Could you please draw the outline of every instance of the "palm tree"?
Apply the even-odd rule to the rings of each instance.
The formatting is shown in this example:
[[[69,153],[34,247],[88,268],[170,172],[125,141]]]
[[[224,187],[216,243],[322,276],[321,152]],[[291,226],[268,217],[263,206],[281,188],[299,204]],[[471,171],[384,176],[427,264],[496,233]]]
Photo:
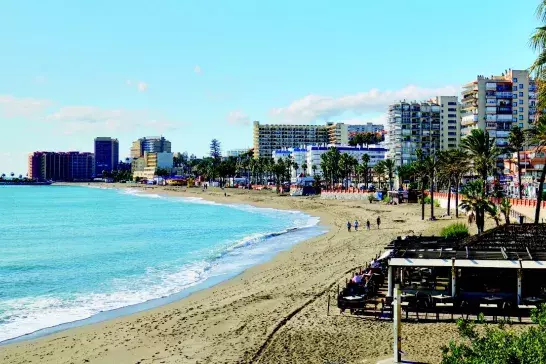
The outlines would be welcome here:
[[[488,212],[493,217],[497,215],[493,202],[490,202],[485,192],[483,181],[479,180],[479,179],[468,183],[464,186],[464,191],[466,198],[461,201],[460,206],[464,211],[471,211],[475,214],[478,233],[479,234],[483,233],[485,222],[485,213]]]
[[[536,151],[543,150],[546,148],[546,114],[539,115],[540,116],[532,129],[528,130],[529,139],[532,144],[536,145]],[[546,176],[546,163],[545,163],[541,172],[539,180],[539,187],[537,193],[537,200],[535,212],[535,219],[534,223],[538,225],[540,218],[540,212],[543,196],[544,180]]]
[[[380,162],[379,160],[373,168],[374,174],[377,176],[378,180],[378,188],[381,188],[381,180],[382,176],[384,176],[386,172],[386,168],[382,159]]]
[[[313,176],[314,178],[316,175],[317,165],[313,164],[312,166]]]
[[[368,189],[368,185],[369,169],[370,156],[366,153],[362,155],[362,167],[364,171],[364,178],[365,188]]]
[[[502,199],[500,205],[500,210],[501,212],[504,216],[506,225],[509,225],[510,223],[510,214],[512,205],[511,204],[509,199],[505,197],[503,198]]]
[[[455,217],[458,218],[459,216],[459,189],[463,176],[469,172],[471,168],[468,162],[468,154],[464,150],[458,149],[450,151],[451,155],[451,168],[453,173],[453,177],[455,184]]]
[[[299,166],[295,161],[294,163],[293,161],[292,166],[295,171],[296,177],[298,177],[298,174]]]
[[[434,183],[436,171],[438,167],[438,160],[434,154],[428,156],[423,160],[422,167],[424,169],[425,173],[429,180],[430,188],[431,211],[431,215],[430,219],[433,220],[435,219],[434,212]]]
[[[462,149],[466,150],[472,159],[476,172],[481,176],[486,195],[488,191],[487,184],[487,178],[490,172],[496,164],[497,158],[501,153],[501,150],[496,146],[495,139],[489,136],[489,133],[481,129],[473,129],[469,135],[462,139],[460,144]]]
[[[508,140],[511,147],[510,149],[516,152],[517,156],[517,161],[518,183],[518,191],[519,199],[522,199],[522,186],[521,173],[520,156],[520,152],[523,148],[525,140],[525,136],[523,130],[518,126],[516,125],[511,129]]]
[[[412,178],[415,172],[415,165],[414,163],[410,163],[408,164],[404,164],[396,168],[396,173],[399,179],[399,185],[402,186],[404,182],[404,181],[409,180]]]
[[[351,173],[356,161],[354,157],[353,157],[347,153],[343,153],[340,158],[339,161],[339,168],[341,172],[343,178],[346,182],[345,187],[347,190],[349,185],[349,180]]]
[[[387,174],[389,179],[389,186],[391,191],[392,191],[394,186],[393,187],[394,179],[393,181],[394,171],[396,166],[394,160],[392,159],[385,159],[383,163]]]
[[[417,149],[416,152],[417,160],[414,168],[415,174],[419,181],[421,194],[421,210],[422,220],[426,219],[425,218],[425,204],[424,199],[425,195],[424,190],[425,192],[425,180],[427,176],[427,171],[424,164],[423,157],[423,153],[421,149]]]
[[[306,161],[304,161],[301,167],[302,167],[304,176],[306,176],[307,175],[308,165]]]

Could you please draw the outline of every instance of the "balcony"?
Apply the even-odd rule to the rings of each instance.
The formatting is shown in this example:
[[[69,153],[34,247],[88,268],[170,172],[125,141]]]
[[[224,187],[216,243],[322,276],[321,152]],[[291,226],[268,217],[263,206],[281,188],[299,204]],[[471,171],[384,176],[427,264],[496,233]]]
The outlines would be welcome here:
[[[497,84],[495,83],[490,82],[486,83],[486,90],[495,90],[495,92],[497,88]]]
[[[513,96],[512,92],[500,91],[502,92],[496,92],[496,97],[499,98],[512,99],[513,97]]]
[[[498,131],[497,129],[496,133],[496,137],[499,138],[507,138],[509,135],[509,131]]]
[[[529,92],[529,99],[536,99],[536,93],[534,92]]]

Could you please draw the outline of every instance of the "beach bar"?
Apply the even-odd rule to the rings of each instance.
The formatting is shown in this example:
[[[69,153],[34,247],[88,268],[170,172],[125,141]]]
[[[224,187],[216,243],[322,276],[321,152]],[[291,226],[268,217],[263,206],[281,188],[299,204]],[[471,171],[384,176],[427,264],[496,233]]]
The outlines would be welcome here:
[[[387,251],[382,258],[387,259],[387,298],[392,298],[394,284],[400,284],[406,310],[433,308],[447,310],[482,311],[489,312],[495,317],[500,314],[514,314],[520,317],[541,303],[546,302],[546,225],[542,224],[503,225],[480,234],[459,240],[439,237],[410,236],[403,238],[399,237],[386,247]]]

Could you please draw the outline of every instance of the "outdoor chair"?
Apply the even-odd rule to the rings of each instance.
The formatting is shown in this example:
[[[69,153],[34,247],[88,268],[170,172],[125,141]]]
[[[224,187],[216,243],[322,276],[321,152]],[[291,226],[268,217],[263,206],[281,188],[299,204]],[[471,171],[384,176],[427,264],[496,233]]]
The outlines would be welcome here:
[[[527,316],[530,316],[532,310],[537,308],[537,306],[535,305],[525,304],[523,303],[518,305],[518,317],[520,322],[522,321],[522,317],[523,315]],[[523,302],[523,300],[521,298],[521,296],[518,296],[519,300],[519,302]]]

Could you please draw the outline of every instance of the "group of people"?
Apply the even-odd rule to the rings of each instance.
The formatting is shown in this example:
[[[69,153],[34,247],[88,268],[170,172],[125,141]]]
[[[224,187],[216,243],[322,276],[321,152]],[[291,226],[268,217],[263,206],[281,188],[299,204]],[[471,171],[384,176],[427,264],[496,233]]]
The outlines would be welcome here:
[[[354,230],[357,231],[358,231],[359,224],[358,220],[355,220],[353,225],[350,221],[347,222],[347,226],[348,232],[351,232],[351,230],[354,226]],[[378,216],[376,221],[378,229],[380,228],[381,220],[379,216]],[[366,229],[369,230],[371,229],[371,225],[369,219],[366,222]]]

